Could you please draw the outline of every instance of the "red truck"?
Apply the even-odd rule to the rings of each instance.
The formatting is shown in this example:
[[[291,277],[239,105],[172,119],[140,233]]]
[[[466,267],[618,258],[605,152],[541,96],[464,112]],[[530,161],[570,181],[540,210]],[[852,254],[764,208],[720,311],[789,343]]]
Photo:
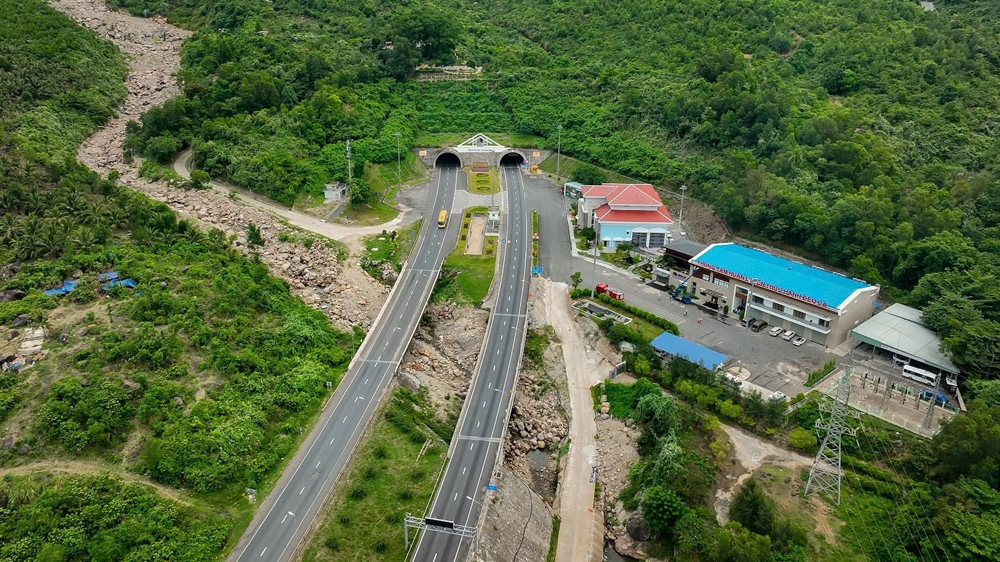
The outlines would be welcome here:
[[[601,283],[596,285],[595,294],[607,294],[610,298],[621,301],[624,301],[624,293],[617,289],[609,287],[606,283]]]

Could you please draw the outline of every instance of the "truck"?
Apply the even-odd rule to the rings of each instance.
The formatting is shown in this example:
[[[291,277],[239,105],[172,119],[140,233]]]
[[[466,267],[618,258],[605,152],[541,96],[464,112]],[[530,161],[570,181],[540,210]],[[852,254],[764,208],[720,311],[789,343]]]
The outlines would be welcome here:
[[[691,304],[692,300],[689,294],[684,291],[685,284],[681,282],[674,290],[671,295],[673,299],[680,302],[684,304]]]
[[[605,283],[598,283],[595,288],[595,294],[607,294],[610,298],[615,300],[624,301],[624,292],[614,288],[610,287]]]

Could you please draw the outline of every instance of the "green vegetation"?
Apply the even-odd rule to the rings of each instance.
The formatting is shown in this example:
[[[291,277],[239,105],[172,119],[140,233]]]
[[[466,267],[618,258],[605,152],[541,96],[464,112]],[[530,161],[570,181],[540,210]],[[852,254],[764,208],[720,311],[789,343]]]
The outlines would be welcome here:
[[[314,536],[302,560],[309,562],[335,560],[404,559],[407,547],[404,543],[403,518],[407,513],[421,514],[435,489],[437,475],[445,463],[446,449],[458,417],[443,421],[437,418],[424,397],[415,395],[404,389],[396,389],[380,419],[374,424],[371,435],[359,448],[348,474],[339,484],[330,502],[325,521]]]
[[[550,542],[548,551],[546,555],[546,562],[554,562],[555,560],[556,553],[561,525],[561,518],[557,515],[552,515],[552,530],[550,536]]]
[[[605,294],[600,294],[596,297],[602,304],[619,310],[633,317],[650,323],[664,331],[670,332],[675,335],[681,335],[678,326],[672,322],[647,311],[612,298]],[[657,336],[661,332],[657,332]]]
[[[810,373],[804,386],[808,387],[812,387],[829,374],[835,370],[836,366],[836,360],[830,360],[823,365],[818,369]]]
[[[153,489],[104,475],[86,476],[58,476],[32,474],[24,476],[5,476],[0,485],[0,558],[11,561],[114,560],[174,560],[215,561],[227,538],[227,525],[210,510],[176,503],[159,497]]]
[[[488,195],[494,193],[500,193],[500,188],[498,176],[496,170],[491,169],[489,172],[472,172],[470,168],[467,168],[468,178],[468,190],[472,193],[483,195]]]
[[[476,305],[480,305],[488,293],[494,276],[498,239],[494,236],[485,236],[482,255],[465,255],[465,246],[472,214],[488,212],[485,207],[471,207],[464,210],[462,217],[462,224],[457,248],[445,258],[441,275],[438,280],[431,298],[434,302],[448,301]]]
[[[564,152],[558,166],[558,170],[562,178],[570,178],[574,181],[580,181],[574,178],[582,178],[590,180],[597,179],[599,184],[603,182],[618,183],[640,183],[640,181],[606,169],[597,167],[568,156]],[[555,174],[557,170],[557,155],[550,155],[538,165],[540,169],[551,174]],[[596,168],[601,175],[594,175],[592,168]],[[574,173],[578,168],[583,168],[583,172]],[[586,184],[593,184],[591,181]]]
[[[368,236],[364,239],[365,253],[360,265],[375,279],[382,279],[380,268],[383,263],[389,263],[395,272],[400,272],[404,263],[418,236],[422,222],[422,220],[414,223],[397,231],[384,231],[380,234]]]
[[[128,72],[123,57],[116,47],[49,7],[41,0],[0,0],[0,11],[3,23],[0,27],[0,145],[15,144],[28,157],[38,162],[58,167],[74,160],[78,146],[97,127],[115,116],[114,108],[124,100],[126,93],[124,82]]]

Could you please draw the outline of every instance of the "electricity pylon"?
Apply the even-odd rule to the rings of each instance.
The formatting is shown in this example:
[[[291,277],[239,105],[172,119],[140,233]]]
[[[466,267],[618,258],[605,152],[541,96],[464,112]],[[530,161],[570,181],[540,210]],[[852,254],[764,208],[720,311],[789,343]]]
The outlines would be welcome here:
[[[810,471],[809,478],[805,487],[804,496],[828,492],[839,507],[841,498],[841,456],[842,438],[845,434],[856,438],[857,428],[847,426],[846,421],[850,391],[850,382],[853,372],[853,367],[848,367],[838,382],[833,397],[819,406],[820,416],[815,425],[818,430],[827,430]],[[824,413],[828,414],[827,418],[822,417]]]

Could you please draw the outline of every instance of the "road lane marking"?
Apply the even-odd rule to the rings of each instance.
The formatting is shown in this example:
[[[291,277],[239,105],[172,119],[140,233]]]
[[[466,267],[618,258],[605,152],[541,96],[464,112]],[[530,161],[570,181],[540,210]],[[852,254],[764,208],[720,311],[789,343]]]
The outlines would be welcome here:
[[[473,448],[473,445],[475,444],[471,443],[470,444],[470,450],[474,449]]]
[[[302,489],[300,491],[299,495],[300,495],[304,492],[305,488],[306,487],[302,487]]]
[[[467,467],[463,467],[462,474],[465,475],[467,470]]]
[[[454,496],[453,501],[456,501],[457,499],[458,493],[456,492]]]
[[[343,422],[341,423],[346,423],[348,416],[345,416]]]
[[[287,518],[288,515],[286,514],[283,518],[281,522],[281,524],[283,524]]]
[[[366,378],[365,381],[365,383],[363,384],[367,385],[369,381],[369,378]]]
[[[486,406],[486,402],[484,399],[483,406],[484,407]]]
[[[268,547],[265,547],[259,556],[261,557],[265,554]]]
[[[333,440],[332,438],[329,444],[332,445],[334,443],[335,439],[334,437]]]
[[[479,428],[481,423],[482,422],[477,422],[477,426],[475,427]]]
[[[318,461],[315,468],[318,469],[321,463],[321,460],[319,463]]]

